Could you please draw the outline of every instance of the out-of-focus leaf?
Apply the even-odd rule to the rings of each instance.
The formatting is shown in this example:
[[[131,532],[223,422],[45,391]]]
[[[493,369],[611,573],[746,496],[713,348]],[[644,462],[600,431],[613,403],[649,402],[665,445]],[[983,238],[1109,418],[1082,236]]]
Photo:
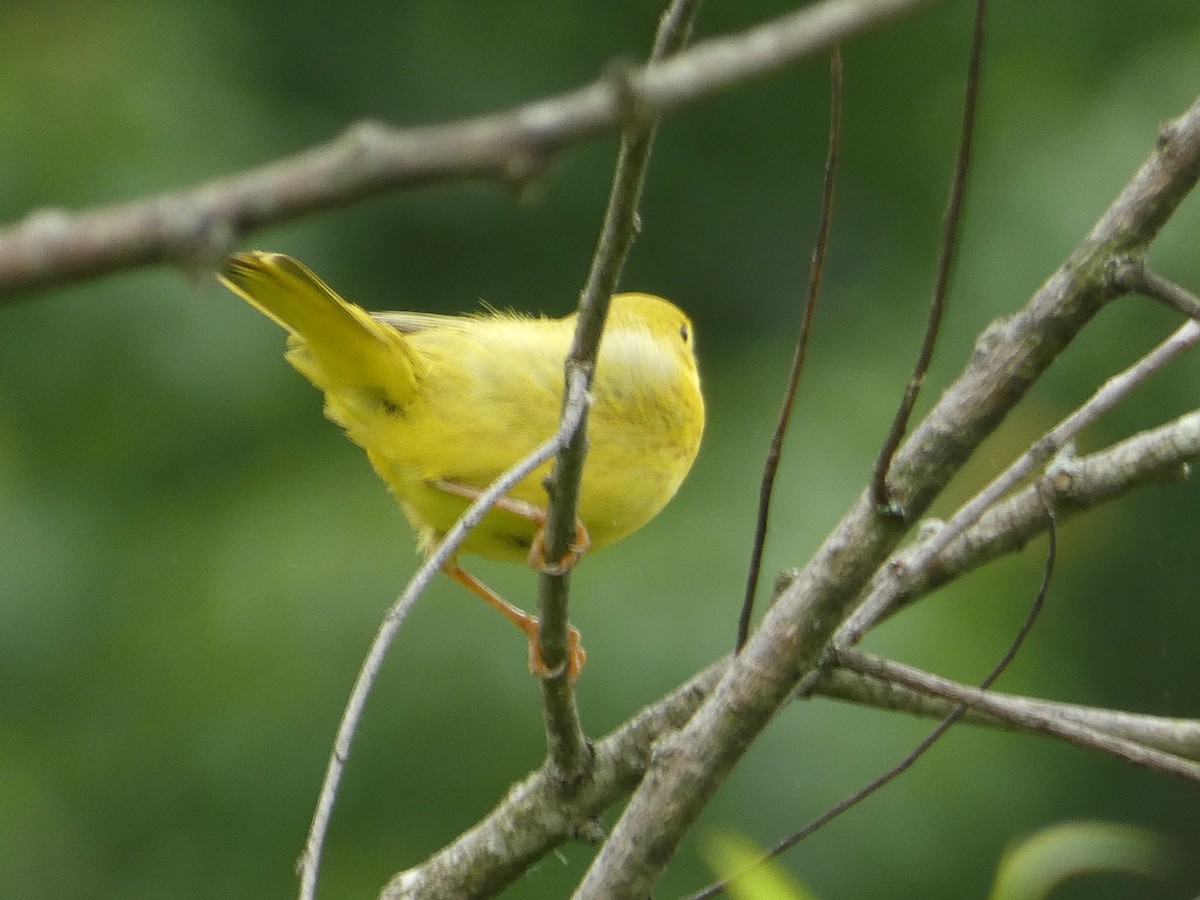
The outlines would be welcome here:
[[[1100,822],[1071,822],[1050,827],[1036,833],[1008,850],[1001,860],[989,900],[1043,900],[1057,886],[1068,879],[1086,874],[1119,873],[1154,877],[1162,875],[1167,865],[1166,846],[1161,836],[1147,830],[1123,824]]]
[[[815,900],[815,895],[794,879],[775,861],[760,862],[764,852],[746,837],[731,831],[721,830],[712,832],[708,840],[707,855],[714,872],[722,879],[731,879],[726,893],[737,900]]]

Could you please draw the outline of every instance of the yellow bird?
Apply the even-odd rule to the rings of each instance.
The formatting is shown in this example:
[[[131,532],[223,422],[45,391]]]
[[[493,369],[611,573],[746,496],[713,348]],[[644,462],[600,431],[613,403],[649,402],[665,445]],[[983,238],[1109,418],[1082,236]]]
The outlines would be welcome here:
[[[573,337],[576,315],[555,319],[492,311],[460,316],[402,312],[370,313],[338,296],[304,265],[286,255],[256,251],[233,255],[218,276],[225,285],[289,332],[287,360],[325,394],[325,414],[361,446],[417,531],[420,549],[430,553],[468,505],[487,485],[556,431],[561,409],[565,360]],[[589,441],[578,504],[577,547],[567,566],[589,545],[597,550],[630,534],[651,520],[675,494],[697,455],[705,418],[689,318],[670,302],[647,293],[614,295],[591,390]],[[518,483],[469,535],[459,551],[542,566],[539,556],[546,498],[542,482],[552,464],[548,463]],[[537,650],[537,619],[507,602],[461,568],[456,558],[443,570],[516,623],[529,639],[531,672],[551,677]],[[576,677],[586,658],[573,628],[567,674]]]

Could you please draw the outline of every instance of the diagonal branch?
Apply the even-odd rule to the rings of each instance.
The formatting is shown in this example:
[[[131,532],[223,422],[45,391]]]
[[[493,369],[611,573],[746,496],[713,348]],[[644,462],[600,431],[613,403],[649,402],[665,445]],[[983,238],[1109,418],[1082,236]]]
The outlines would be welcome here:
[[[206,269],[225,256],[239,237],[265,226],[347,204],[386,191],[453,179],[489,177],[522,184],[539,174],[554,155],[568,145],[626,127],[631,110],[648,119],[776,71],[862,33],[945,0],[823,0],[744,31],[705,41],[669,59],[632,70],[620,79],[603,77],[589,85],[507,111],[446,124],[399,129],[376,122],[359,122],[333,141],[249,171],[220,178],[191,188],[76,213],[46,207],[0,231],[0,298],[37,288],[157,263],[171,263]]]
[[[1023,728],[1047,734],[1076,745],[1104,752],[1134,764],[1200,784],[1200,763],[1150,748],[1137,741],[1115,736],[1070,719],[1059,718],[1048,710],[1029,705],[995,702],[989,691],[956,683],[905,665],[853,649],[846,648],[837,650],[838,664],[852,671],[891,681],[920,692],[941,698],[1006,720]]]
[[[1039,733],[1041,720],[1066,721],[1161,752],[1200,763],[1200,720],[1163,717],[1045,700],[988,690],[989,712],[970,707],[962,719],[962,723]],[[954,699],[934,692],[920,691],[890,678],[836,666],[827,673],[817,688],[817,693],[827,698],[933,718],[945,717],[958,705]],[[955,682],[949,682],[964,691],[978,690]]]

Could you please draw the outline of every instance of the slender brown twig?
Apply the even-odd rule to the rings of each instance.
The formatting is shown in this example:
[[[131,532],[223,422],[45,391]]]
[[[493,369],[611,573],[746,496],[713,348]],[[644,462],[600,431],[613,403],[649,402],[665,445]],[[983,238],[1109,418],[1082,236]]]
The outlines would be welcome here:
[[[831,54],[831,89],[829,139],[823,186],[820,220],[817,239],[812,252],[807,297],[799,335],[796,344],[787,386],[776,427],[764,465],[754,539],[746,587],[735,640],[735,654],[740,651],[748,637],[769,523],[770,507],[784,439],[788,428],[801,374],[805,363],[821,282],[831,223],[834,189],[840,149],[843,84],[841,49],[835,46]]]
[[[565,363],[568,385],[573,375],[590,386],[609,305],[637,228],[637,211],[656,128],[656,120],[642,120],[632,93],[625,94],[631,104],[624,115],[629,125],[623,138],[599,239],[580,299],[576,332]],[[545,663],[560,674],[541,680],[543,715],[550,757],[571,784],[591,765],[590,753],[578,714],[573,687],[567,671],[569,620],[569,572],[554,567],[542,572],[538,586],[540,652]],[[545,557],[552,562],[568,556],[576,533],[576,510],[586,448],[587,410],[560,451],[545,486],[549,497],[545,537]],[[675,53],[686,41],[701,0],[673,0],[661,19],[651,54],[652,63]],[[613,76],[620,81],[627,76],[619,72]],[[564,392],[564,417],[569,399]]]
[[[960,222],[970,165],[985,32],[986,0],[976,0],[972,39],[970,48],[959,143],[951,190],[943,222],[943,240],[938,260],[933,294],[927,323],[918,357],[895,417],[874,464],[871,488],[873,502],[881,512],[907,520],[906,510],[894,503],[887,487],[887,476],[894,456],[907,432],[909,421],[931,362],[945,309],[950,280],[956,253]]]

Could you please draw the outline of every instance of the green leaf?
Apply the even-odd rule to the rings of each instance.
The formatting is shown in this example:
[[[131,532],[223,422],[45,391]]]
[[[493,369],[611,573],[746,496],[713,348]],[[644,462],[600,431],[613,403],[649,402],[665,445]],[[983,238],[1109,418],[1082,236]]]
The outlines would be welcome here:
[[[815,895],[796,881],[777,863],[771,860],[762,861],[763,851],[748,839],[732,831],[719,830],[711,833],[706,842],[706,855],[710,865],[719,877],[729,881],[727,893],[736,900],[816,900]]]
[[[1050,827],[1032,835],[1007,851],[1001,860],[989,900],[1043,900],[1057,886],[1070,878],[1085,874],[1116,873],[1156,877],[1162,874],[1167,864],[1166,842],[1155,833],[1128,825],[1099,822],[1071,822]]]

